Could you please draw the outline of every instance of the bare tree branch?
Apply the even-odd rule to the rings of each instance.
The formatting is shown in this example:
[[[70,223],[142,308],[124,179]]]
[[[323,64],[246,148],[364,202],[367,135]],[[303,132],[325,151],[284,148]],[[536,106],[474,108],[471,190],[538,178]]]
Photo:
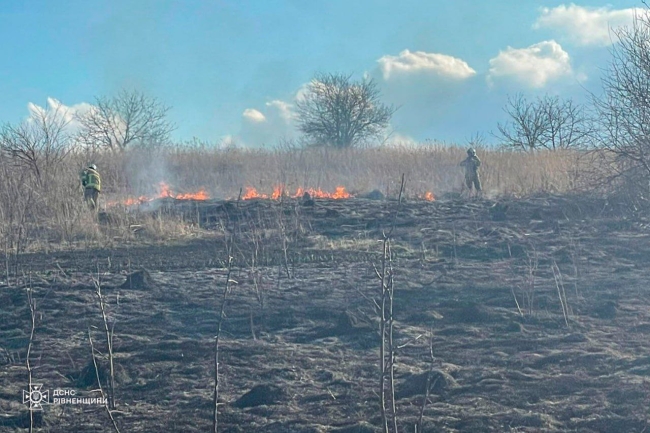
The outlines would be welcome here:
[[[613,33],[617,41],[611,49],[612,59],[605,75],[602,79],[603,94],[598,96],[592,94],[592,101],[599,119],[598,144],[600,148],[610,152],[615,156],[617,179],[631,181],[636,185],[635,190],[641,195],[650,195],[650,121],[650,11],[646,4],[646,10],[635,15],[632,26],[614,29]]]
[[[77,115],[77,119],[82,127],[80,138],[81,142],[87,146],[93,148],[102,147],[120,151],[132,145],[139,145],[154,146],[162,144],[169,140],[169,136],[176,127],[166,118],[170,108],[163,104],[155,98],[149,97],[140,92],[123,90],[114,97],[96,97],[95,106],[85,113]]]
[[[0,128],[0,152],[15,165],[27,169],[34,177],[38,186],[42,188],[47,188],[49,179],[56,175],[61,166],[60,162],[68,155],[72,148],[72,138],[66,130],[69,123],[66,113],[62,111],[61,107],[57,106],[53,111],[39,110],[33,110],[28,118],[18,125],[6,124]]]
[[[496,137],[503,141],[505,145],[527,151],[532,151],[544,148],[554,150],[581,147],[586,146],[593,132],[592,124],[583,107],[575,104],[571,99],[563,100],[558,97],[546,96],[529,102],[522,94],[518,94],[509,98],[504,110],[510,119],[505,123],[499,123],[497,127],[499,132]]]

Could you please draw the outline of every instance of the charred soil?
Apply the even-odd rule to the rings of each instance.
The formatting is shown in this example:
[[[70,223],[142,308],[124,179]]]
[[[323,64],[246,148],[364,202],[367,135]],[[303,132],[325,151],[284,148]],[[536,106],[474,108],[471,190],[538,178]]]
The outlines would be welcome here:
[[[182,203],[167,199],[156,212],[162,218],[169,212],[189,219],[214,235],[178,244],[148,246],[135,242],[113,249],[24,254],[18,258],[23,272],[0,285],[0,431],[23,432],[29,422],[21,392],[27,388],[25,359],[31,324],[25,288],[33,287],[37,319],[31,358],[34,382],[50,390],[73,389],[77,397],[97,396],[97,377],[107,387],[106,339],[93,279],[98,279],[105,297],[108,323],[114,333],[115,418],[122,431],[204,432],[211,429],[214,345],[226,273],[226,240],[233,240],[233,281],[221,337],[219,430],[225,432],[379,432],[378,367],[379,334],[373,302],[381,287],[374,268],[381,262],[381,234],[389,229],[398,203],[390,200],[311,200]],[[397,410],[401,431],[412,431],[419,415],[429,373],[431,386],[423,417],[423,432],[638,432],[646,430],[650,398],[650,269],[650,219],[640,216],[624,217],[609,203],[598,198],[545,196],[519,200],[405,201],[395,220],[394,241]],[[49,404],[37,418],[39,432],[111,431],[105,409],[99,405]],[[99,353],[95,371],[88,339],[89,332]],[[434,361],[429,357],[429,341],[433,341]]]

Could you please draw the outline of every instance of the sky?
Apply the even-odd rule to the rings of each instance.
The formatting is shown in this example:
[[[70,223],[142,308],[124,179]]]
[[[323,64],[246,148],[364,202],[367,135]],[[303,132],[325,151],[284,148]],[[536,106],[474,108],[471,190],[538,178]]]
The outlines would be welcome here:
[[[503,108],[509,96],[520,93],[529,98],[551,94],[586,102],[588,92],[598,93],[615,38],[610,29],[631,24],[636,8],[645,8],[640,1],[577,1],[573,3],[531,0],[40,0],[6,0],[0,10],[0,122],[21,122],[34,110],[64,109],[69,113],[88,108],[98,96],[113,96],[122,89],[139,91],[171,107],[168,118],[177,126],[172,137],[177,143],[195,138],[206,142],[270,148],[282,140],[297,138],[294,107],[296,98],[317,72],[351,74],[353,79],[372,78],[378,85],[384,102],[399,107],[391,121],[389,142],[420,142],[430,140],[461,144],[478,134],[492,144],[498,123],[507,120]]]

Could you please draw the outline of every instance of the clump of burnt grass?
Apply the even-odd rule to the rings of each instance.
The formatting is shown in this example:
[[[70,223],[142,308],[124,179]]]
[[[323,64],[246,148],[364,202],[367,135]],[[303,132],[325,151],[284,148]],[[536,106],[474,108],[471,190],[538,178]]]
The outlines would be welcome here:
[[[439,199],[447,193],[460,193],[464,176],[459,164],[466,155],[464,146],[424,143],[420,145],[384,146],[342,150],[312,147],[305,148],[286,144],[272,149],[226,148],[204,145],[172,145],[153,148],[136,148],[121,152],[93,151],[70,151],[65,157],[50,161],[44,156],[30,163],[4,158],[0,162],[0,254],[14,255],[31,250],[115,245],[127,241],[159,241],[200,235],[194,222],[163,214],[154,217],[134,212],[132,207],[118,205],[128,197],[156,197],[158,183],[164,182],[179,194],[205,189],[212,198],[237,198],[242,188],[251,187],[269,195],[277,185],[283,185],[290,193],[299,188],[313,188],[333,192],[337,186],[343,186],[354,195],[377,190],[388,196],[397,195],[401,174],[406,176],[406,196],[416,197],[430,191]],[[530,153],[485,147],[477,149],[482,162],[481,173],[486,195],[491,198],[506,195],[523,196],[540,193],[563,193],[581,190],[589,169],[582,153],[575,151],[542,151]],[[90,162],[98,164],[103,184],[100,205],[103,219],[89,211],[83,202],[83,193],[79,184],[79,171]]]

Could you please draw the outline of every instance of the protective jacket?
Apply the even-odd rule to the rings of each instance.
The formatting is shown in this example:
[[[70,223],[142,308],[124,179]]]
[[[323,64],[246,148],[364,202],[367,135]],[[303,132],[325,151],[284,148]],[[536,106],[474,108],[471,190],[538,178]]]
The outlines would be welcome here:
[[[479,158],[475,155],[471,156],[469,156],[464,160],[462,161],[460,165],[464,167],[466,171],[466,175],[472,175],[476,173],[481,164],[481,162]]]
[[[101,179],[99,173],[95,170],[91,168],[87,168],[82,171],[81,177],[81,183],[84,188],[91,188],[97,191],[101,191]]]

